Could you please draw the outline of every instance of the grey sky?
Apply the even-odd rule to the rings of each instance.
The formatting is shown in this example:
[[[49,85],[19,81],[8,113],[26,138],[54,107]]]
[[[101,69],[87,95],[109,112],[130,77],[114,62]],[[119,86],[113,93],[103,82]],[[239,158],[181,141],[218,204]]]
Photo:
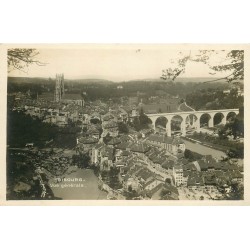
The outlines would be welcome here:
[[[89,78],[94,78],[105,79],[115,81],[124,81],[136,79],[159,78],[161,75],[163,69],[173,66],[170,62],[173,59],[180,57],[179,50],[170,50],[160,46],[153,46],[149,47],[132,45],[134,46],[108,46],[102,47],[100,46],[71,49],[47,49],[40,48],[38,49],[40,53],[37,59],[48,64],[45,66],[30,65],[26,73],[15,70],[10,72],[8,76],[39,77],[54,78],[57,73],[64,73],[66,79]],[[201,63],[193,63],[189,62],[186,68],[186,73],[180,77],[211,77],[209,67]],[[225,53],[221,51],[221,55],[214,58],[214,62],[220,62]],[[225,73],[218,73],[212,77],[220,77],[225,76]],[[191,53],[189,51],[181,51],[185,54]],[[193,55],[198,51],[192,51]]]

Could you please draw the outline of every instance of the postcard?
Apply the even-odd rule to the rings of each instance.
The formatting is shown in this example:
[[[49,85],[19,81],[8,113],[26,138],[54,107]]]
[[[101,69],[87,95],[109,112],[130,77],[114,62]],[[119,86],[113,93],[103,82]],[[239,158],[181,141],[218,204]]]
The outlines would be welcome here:
[[[0,48],[1,114],[1,158],[0,205],[194,205],[249,205],[249,196],[248,142],[247,111],[249,84],[250,46],[242,44],[174,44],[24,44],[1,44]]]

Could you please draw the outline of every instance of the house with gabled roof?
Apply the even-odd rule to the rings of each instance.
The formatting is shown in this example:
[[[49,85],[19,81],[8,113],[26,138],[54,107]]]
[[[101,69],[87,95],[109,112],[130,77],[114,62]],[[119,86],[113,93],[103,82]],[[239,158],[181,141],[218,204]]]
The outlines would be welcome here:
[[[131,147],[130,149],[132,153],[139,155],[137,156],[141,156],[144,160],[145,156],[145,153],[150,150],[150,147],[145,143],[134,143]]]
[[[158,178],[153,178],[143,184],[143,186],[144,190],[149,191],[153,190],[153,189],[159,185],[159,184],[164,183],[164,181]]]
[[[121,143],[121,140],[118,138],[112,138],[111,140],[107,142],[107,145],[112,145],[113,147]]]
[[[151,190],[148,191],[148,190],[145,191],[145,195],[149,197],[150,199],[155,200],[165,199],[166,200],[177,200],[179,199],[179,195],[178,190],[177,188],[171,185],[164,183],[159,183],[158,185]],[[164,191],[164,195],[162,194]]]

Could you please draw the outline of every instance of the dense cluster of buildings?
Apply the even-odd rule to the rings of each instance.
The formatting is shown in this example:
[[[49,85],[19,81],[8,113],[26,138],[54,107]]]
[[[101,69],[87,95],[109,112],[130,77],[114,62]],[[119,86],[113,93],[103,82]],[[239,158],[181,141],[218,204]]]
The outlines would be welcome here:
[[[108,172],[114,169],[118,170],[119,176],[119,180],[122,185],[122,192],[134,193],[134,195],[143,199],[178,199],[178,188],[183,187],[193,191],[212,192],[218,191],[229,192],[231,183],[243,183],[243,169],[232,163],[219,161],[210,156],[204,156],[199,160],[191,162],[184,157],[184,153],[186,148],[182,139],[178,137],[169,137],[162,133],[155,133],[150,127],[137,132],[129,125],[139,114],[141,110],[149,113],[168,112],[175,110],[176,104],[176,99],[169,103],[162,103],[159,105],[135,105],[139,98],[129,98],[127,105],[111,105],[103,101],[85,102],[83,96],[85,95],[71,94],[67,94],[64,88],[63,75],[57,75],[53,102],[38,97],[36,101],[21,95],[15,100],[18,104],[14,109],[21,109],[27,114],[33,117],[37,117],[44,122],[54,124],[60,127],[65,127],[69,126],[73,123],[81,129],[77,137],[76,153],[81,154],[85,154],[89,155],[91,164],[99,167],[101,172],[104,171]],[[50,158],[43,161],[44,168],[55,174],[59,173],[61,169],[65,169],[70,163],[69,159],[60,158]],[[125,124],[128,128],[128,132],[124,133],[120,131],[119,124]],[[53,164],[53,168],[49,167]]]
[[[168,150],[169,141],[163,142],[159,145],[152,145],[152,134],[145,139],[134,141],[127,136],[121,137],[117,144],[111,145],[107,145],[103,143],[97,143],[90,148],[89,152],[91,159],[91,163],[100,166],[101,171],[110,171],[111,168],[119,169],[119,177],[125,191],[132,190],[141,195],[145,195],[148,197],[155,197],[157,192],[159,196],[159,190],[166,189],[166,178],[169,182],[168,187],[172,186],[176,187],[177,192],[179,187],[185,187],[192,191],[211,192],[230,192],[230,187],[232,183],[243,183],[243,169],[232,163],[215,160],[212,156],[205,156],[199,160],[191,162],[184,158],[183,153],[185,149],[185,145],[179,138],[174,142],[174,146],[178,148],[178,151]],[[161,135],[157,137],[154,133],[154,135],[158,140]]]

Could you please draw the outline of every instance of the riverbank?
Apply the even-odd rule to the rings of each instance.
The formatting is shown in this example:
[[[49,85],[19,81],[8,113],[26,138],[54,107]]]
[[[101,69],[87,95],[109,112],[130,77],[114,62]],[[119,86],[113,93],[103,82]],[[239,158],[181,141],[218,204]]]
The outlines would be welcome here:
[[[181,139],[185,142],[186,148],[187,149],[188,149],[199,154],[204,155],[211,155],[216,158],[220,160],[226,157],[227,157],[226,153],[220,150],[216,149],[211,146],[203,145],[204,144],[196,140],[190,140],[190,138],[184,137]]]
[[[208,147],[210,147],[214,149],[222,151],[226,153],[231,150],[233,150],[243,148],[243,142],[237,141],[231,141],[227,139],[220,139],[219,137],[215,137],[211,135],[205,134],[197,134],[197,133],[186,137],[185,138],[191,141],[196,143],[196,142]]]
[[[225,146],[215,144],[210,142],[205,142],[200,140],[194,139],[190,137],[185,137],[185,139],[191,141],[189,142],[197,143],[210,148],[221,151],[225,153],[228,152],[226,151],[230,149],[227,147],[223,147]]]

